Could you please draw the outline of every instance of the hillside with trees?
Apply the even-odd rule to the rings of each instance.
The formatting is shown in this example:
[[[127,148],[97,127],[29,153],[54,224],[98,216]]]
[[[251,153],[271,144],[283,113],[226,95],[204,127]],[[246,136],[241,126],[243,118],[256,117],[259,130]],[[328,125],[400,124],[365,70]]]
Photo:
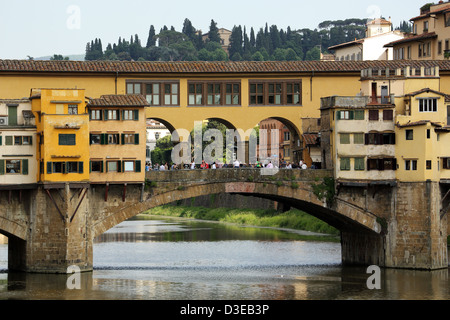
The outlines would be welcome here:
[[[218,26],[216,21],[212,20],[205,41],[202,33],[195,28],[189,19],[185,19],[181,32],[172,27],[163,26],[157,34],[155,27],[151,24],[146,41],[142,41],[138,35],[130,36],[129,40],[119,37],[117,43],[109,43],[104,50],[101,38],[93,40],[86,45],[86,51],[85,60],[159,61],[224,61],[228,60],[239,61],[270,61],[320,60],[320,52],[327,53],[327,47],[365,37],[366,19],[351,19],[332,21],[325,21],[319,24],[315,30],[307,29],[292,30],[289,26],[286,30],[280,29],[275,25],[266,25],[257,30],[252,27],[248,30],[245,26],[233,26],[229,44],[228,53],[221,46]],[[398,28],[408,32],[408,22],[402,22]]]

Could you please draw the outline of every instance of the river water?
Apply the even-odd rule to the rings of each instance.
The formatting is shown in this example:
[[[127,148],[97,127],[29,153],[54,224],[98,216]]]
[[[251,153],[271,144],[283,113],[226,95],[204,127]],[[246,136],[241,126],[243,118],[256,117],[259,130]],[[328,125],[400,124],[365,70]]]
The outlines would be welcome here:
[[[392,300],[450,300],[450,289],[449,270],[421,271],[381,269],[381,289],[369,289],[367,285],[367,267],[341,267],[340,243],[333,242],[305,241],[298,232],[263,228],[242,227],[224,224],[153,217],[149,219],[125,221],[96,239],[94,246],[94,271],[81,274],[81,289],[70,290],[67,286],[69,275],[51,275],[7,273],[7,244],[0,245],[0,300],[47,300],[51,299],[78,300],[198,300],[204,301],[219,300]]]

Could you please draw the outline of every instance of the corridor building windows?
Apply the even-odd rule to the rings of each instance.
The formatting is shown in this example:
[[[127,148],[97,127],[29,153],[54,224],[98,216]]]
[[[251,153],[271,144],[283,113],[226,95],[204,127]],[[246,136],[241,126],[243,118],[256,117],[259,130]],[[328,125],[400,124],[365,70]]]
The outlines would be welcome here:
[[[239,82],[222,82],[218,81],[210,82],[196,82],[192,81],[188,83],[188,106],[240,106],[241,102],[241,86]]]
[[[275,82],[269,81],[250,81],[249,85],[250,105],[289,105],[301,105],[302,103],[301,81],[279,81]]]

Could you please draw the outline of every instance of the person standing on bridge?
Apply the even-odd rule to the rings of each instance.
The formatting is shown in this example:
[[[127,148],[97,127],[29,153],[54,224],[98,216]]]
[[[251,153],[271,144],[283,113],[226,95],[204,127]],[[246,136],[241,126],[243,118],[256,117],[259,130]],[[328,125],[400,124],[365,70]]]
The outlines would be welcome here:
[[[236,159],[233,164],[234,168],[240,168],[240,161],[239,163],[238,159]]]

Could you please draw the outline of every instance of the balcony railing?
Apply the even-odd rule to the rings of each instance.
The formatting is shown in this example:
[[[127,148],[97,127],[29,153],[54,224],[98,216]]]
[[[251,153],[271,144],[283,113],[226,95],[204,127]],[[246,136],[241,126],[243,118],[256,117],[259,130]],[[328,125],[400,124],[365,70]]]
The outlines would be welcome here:
[[[394,99],[394,95],[388,95],[384,96],[370,96],[369,99],[369,105],[390,105],[395,103]]]

